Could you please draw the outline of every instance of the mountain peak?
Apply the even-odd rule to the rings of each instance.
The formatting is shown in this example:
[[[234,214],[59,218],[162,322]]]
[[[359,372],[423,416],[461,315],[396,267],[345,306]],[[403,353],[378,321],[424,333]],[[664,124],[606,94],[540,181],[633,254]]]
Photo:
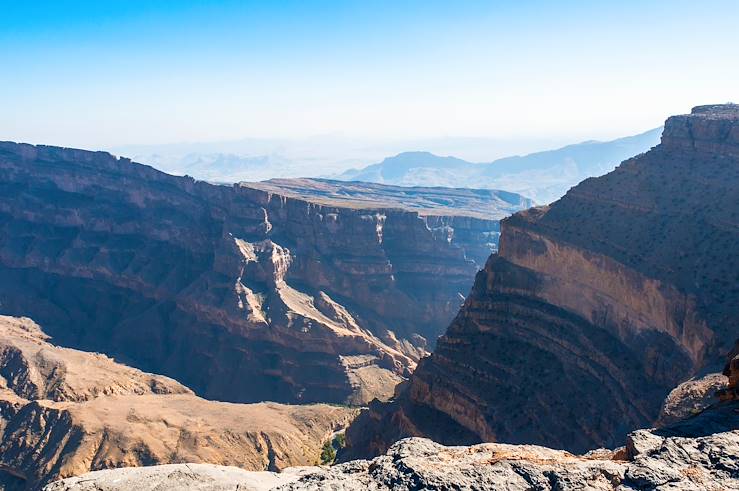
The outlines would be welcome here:
[[[452,156],[440,156],[427,151],[405,151],[407,152],[402,152],[392,157],[385,158],[382,163],[404,164],[429,166],[433,166],[436,164],[443,166],[451,164],[460,164],[467,165],[470,163]]]

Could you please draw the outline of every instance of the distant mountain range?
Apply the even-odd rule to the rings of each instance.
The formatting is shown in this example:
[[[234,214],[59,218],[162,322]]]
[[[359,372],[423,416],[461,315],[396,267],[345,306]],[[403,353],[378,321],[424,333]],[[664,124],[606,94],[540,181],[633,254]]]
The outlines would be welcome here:
[[[348,181],[361,181],[403,186],[500,189],[515,192],[534,199],[538,203],[552,202],[583,179],[607,173],[628,157],[646,151],[659,142],[661,127],[638,135],[605,142],[591,141],[563,147],[556,150],[527,153],[532,150],[556,146],[558,141],[515,141],[474,138],[403,140],[390,142],[327,136],[298,140],[271,140],[249,139],[223,142],[127,146],[109,149],[115,154],[125,156],[175,175],[189,175],[197,179],[215,183],[233,183],[243,181],[258,181],[276,178],[319,177]],[[410,148],[422,148],[424,152],[401,152]],[[393,154],[376,165],[366,165]],[[488,163],[475,163],[487,158],[496,160]],[[451,154],[463,158],[438,156],[442,154]],[[504,157],[518,152],[524,156]]]
[[[146,163],[171,174],[186,175],[212,182],[229,183],[277,178],[308,177],[331,177],[352,168],[360,168],[409,149],[421,149],[438,154],[451,154],[470,161],[489,160],[515,154],[524,154],[544,148],[552,148],[569,142],[560,139],[451,137],[410,139],[406,138],[393,139],[352,137],[344,135],[320,135],[311,137],[294,139],[286,138],[248,138],[228,141],[129,145],[106,148],[113,154],[128,157],[135,161]]]
[[[611,171],[622,161],[634,155],[642,153],[659,143],[662,128],[656,128],[641,134],[605,142],[591,141],[570,145],[554,150],[539,152],[527,155],[502,158],[489,163],[474,163],[450,156],[444,157],[427,152],[405,152],[385,159],[381,162],[361,169],[349,170],[335,177],[340,180],[351,181],[362,181],[403,186],[434,186],[503,189],[529,197],[542,204],[551,202],[563,196],[570,188],[586,178],[599,176]]]

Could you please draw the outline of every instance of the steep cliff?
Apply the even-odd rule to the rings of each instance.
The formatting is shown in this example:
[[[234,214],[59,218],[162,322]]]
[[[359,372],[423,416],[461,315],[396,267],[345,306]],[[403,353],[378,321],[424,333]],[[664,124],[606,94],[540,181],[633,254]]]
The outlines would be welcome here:
[[[430,436],[446,444],[485,441],[539,444],[576,451],[621,444],[628,430],[653,424],[666,394],[677,384],[705,370],[718,368],[737,335],[739,320],[739,105],[696,107],[691,114],[667,119],[661,145],[624,163],[608,175],[584,181],[551,206],[521,212],[503,221],[499,255],[491,256],[460,311],[430,357],[425,358],[392,404],[376,404],[348,430],[346,457],[381,453],[402,436]]]
[[[175,377],[205,397],[235,401],[332,402],[365,402],[376,396],[387,397],[454,316],[484,254],[497,238],[498,222],[464,214],[442,216],[399,208],[363,208],[327,205],[245,186],[218,186],[166,174],[106,153],[12,143],[0,143],[0,312],[33,316],[60,344],[114,355],[139,368]]]
[[[249,470],[278,470],[288,466],[315,464],[319,459],[322,445],[334,431],[342,429],[355,414],[355,410],[327,405],[233,404],[208,401],[195,396],[188,388],[169,378],[142,372],[120,364],[103,355],[54,346],[31,319],[0,316],[0,489],[12,483],[20,489],[38,489],[39,483],[105,468],[188,462],[204,462],[237,466]]]

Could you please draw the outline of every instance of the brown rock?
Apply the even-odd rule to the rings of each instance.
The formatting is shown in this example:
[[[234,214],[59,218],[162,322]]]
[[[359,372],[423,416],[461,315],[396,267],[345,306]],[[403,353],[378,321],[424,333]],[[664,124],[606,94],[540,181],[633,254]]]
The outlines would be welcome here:
[[[334,432],[343,428],[356,414],[356,410],[326,405],[288,406],[274,403],[238,404],[207,401],[196,396],[187,388],[168,378],[144,373],[117,363],[105,356],[54,346],[36,324],[28,319],[0,317],[0,469],[0,482],[15,479],[22,488],[37,489],[40,483],[100,469],[184,462],[203,462],[241,467],[248,470],[277,470],[290,466],[315,464],[319,459],[322,445]]]
[[[718,397],[722,402],[735,401],[739,400],[739,339],[737,339],[734,347],[729,354],[727,363],[722,373],[728,378],[728,386],[718,392]]]
[[[604,450],[586,455],[574,455],[564,451],[529,445],[511,445],[494,443],[451,447],[439,445],[427,439],[410,438],[397,442],[383,455],[370,460],[358,460],[330,467],[310,467],[287,470],[279,474],[246,472],[214,466],[159,466],[141,469],[120,469],[95,472],[53,483],[46,487],[44,491],[121,491],[149,485],[163,491],[186,489],[211,490],[307,490],[332,489],[348,491],[377,490],[403,491],[424,489],[467,490],[553,491],[558,490],[667,490],[683,491],[704,490],[718,491],[739,489],[739,480],[736,473],[739,456],[739,430],[692,437],[662,436],[644,429],[630,434],[629,445],[634,453],[618,455]]]

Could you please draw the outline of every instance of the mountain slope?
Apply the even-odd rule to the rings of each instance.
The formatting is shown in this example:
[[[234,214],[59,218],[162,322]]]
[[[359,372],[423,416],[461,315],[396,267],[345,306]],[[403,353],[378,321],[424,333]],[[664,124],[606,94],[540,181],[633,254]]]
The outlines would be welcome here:
[[[679,383],[699,373],[717,368],[739,332],[739,135],[739,105],[696,107],[692,114],[672,117],[667,121],[661,144],[647,153],[626,161],[606,176],[586,180],[553,205],[521,212],[503,221],[499,255],[493,255],[478,276],[465,304],[429,358],[424,358],[394,403],[373,405],[346,433],[350,447],[345,457],[380,453],[399,437],[428,435],[444,443],[491,441],[538,444],[577,451],[621,444],[627,431],[652,424],[667,393]]]
[[[237,466],[249,470],[277,470],[288,466],[313,464],[318,461],[323,443],[354,416],[355,410],[324,405],[289,406],[270,403],[245,405],[207,401],[197,397],[187,388],[172,379],[142,372],[120,364],[102,355],[58,347],[49,343],[48,337],[31,319],[0,316],[0,485],[14,483],[21,489],[37,489],[42,483],[99,469],[184,462],[204,462]]]
[[[658,143],[662,128],[657,128],[641,134],[606,142],[586,142],[548,151],[533,153],[528,155],[503,158],[490,163],[477,164],[450,157],[441,157],[425,152],[406,152],[360,170],[352,170],[339,175],[338,180],[364,181],[405,186],[437,186],[500,189],[519,193],[541,203],[548,203],[562,196],[571,187],[586,178],[601,175],[613,169],[622,160],[645,151]]]

